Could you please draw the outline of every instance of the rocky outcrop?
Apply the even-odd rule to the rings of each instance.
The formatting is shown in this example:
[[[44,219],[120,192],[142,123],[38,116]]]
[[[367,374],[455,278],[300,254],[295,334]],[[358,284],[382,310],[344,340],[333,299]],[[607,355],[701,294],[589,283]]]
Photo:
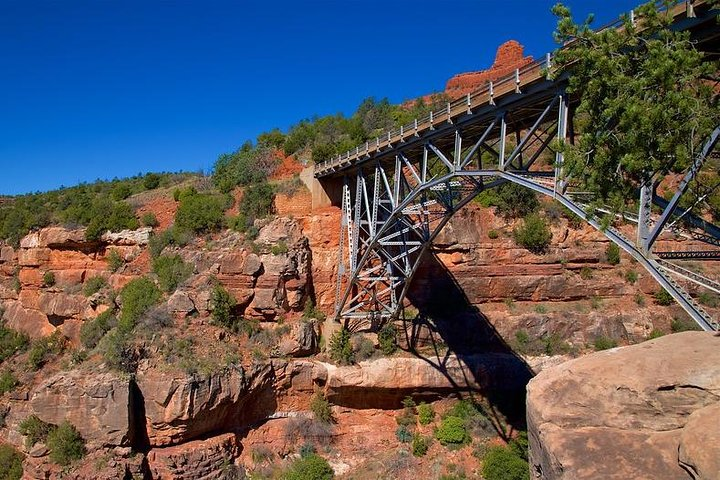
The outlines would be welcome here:
[[[229,433],[203,440],[191,441],[179,446],[152,449],[148,455],[148,464],[153,479],[160,480],[182,480],[236,478],[229,474],[234,467],[230,460],[238,456],[239,448],[236,435]]]
[[[717,421],[717,408],[720,403],[720,337],[704,332],[688,332],[664,337],[637,345],[596,353],[544,370],[528,384],[527,411],[531,469],[538,478],[548,479],[643,478],[666,479],[697,478],[717,478],[717,460],[720,456],[718,445],[709,439],[720,436],[720,425]]]
[[[275,408],[272,389],[273,371],[269,364],[246,370],[239,367],[229,367],[221,372],[208,375],[180,375],[147,367],[141,368],[137,375],[137,384],[144,397],[144,406],[148,439],[150,446],[167,446],[185,442],[218,431],[228,431],[248,425],[271,414]]]

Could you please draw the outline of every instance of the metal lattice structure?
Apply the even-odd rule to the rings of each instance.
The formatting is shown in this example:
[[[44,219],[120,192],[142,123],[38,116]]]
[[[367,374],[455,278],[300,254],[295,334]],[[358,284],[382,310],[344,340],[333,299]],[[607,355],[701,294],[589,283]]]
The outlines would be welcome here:
[[[719,258],[720,228],[679,207],[680,200],[717,145],[720,134],[720,125],[708,138],[670,200],[664,200],[655,194],[656,183],[649,182],[638,190],[638,214],[624,216],[638,226],[632,241],[614,228],[603,229],[598,221],[597,210],[591,215],[587,212],[588,194],[577,190],[571,181],[562,174],[563,155],[552,148],[556,140],[565,141],[572,126],[569,116],[569,99],[565,92],[567,78],[548,79],[547,73],[552,69],[552,59],[549,54],[543,61],[534,63],[508,77],[421,119],[316,167],[315,174],[319,181],[342,178],[342,224],[335,316],[351,329],[374,328],[400,314],[406,294],[423,256],[441,230],[454,214],[483,190],[511,182],[553,198],[604,234],[643,266],[704,330],[720,330],[720,325],[685,290],[674,276],[720,293],[720,283],[670,261],[681,258]],[[656,242],[667,231],[690,237],[708,246],[696,252],[652,252]],[[708,20],[694,17],[688,5],[679,6],[676,15],[689,24]],[[653,203],[662,210],[659,215],[652,210]]]

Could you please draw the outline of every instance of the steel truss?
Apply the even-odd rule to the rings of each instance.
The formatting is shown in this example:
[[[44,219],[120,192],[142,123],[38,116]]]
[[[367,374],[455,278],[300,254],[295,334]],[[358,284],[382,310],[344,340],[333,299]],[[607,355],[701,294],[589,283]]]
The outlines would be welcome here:
[[[638,224],[636,239],[632,241],[613,228],[602,229],[598,219],[602,211],[587,212],[582,202],[588,197],[573,191],[563,172],[563,155],[552,148],[556,140],[567,140],[569,123],[567,98],[561,86],[547,82],[528,94],[522,92],[483,111],[471,111],[421,134],[412,135],[366,158],[346,171],[343,185],[341,235],[335,317],[353,330],[378,328],[386,320],[398,318],[411,281],[432,242],[452,216],[481,192],[505,182],[512,182],[553,198],[600,231],[640,263],[704,330],[718,330],[719,325],[670,275],[676,275],[716,291],[718,283],[658,258],[651,252],[655,242],[665,230],[677,231],[677,219],[690,214],[678,208],[679,200],[718,142],[720,127],[716,129],[686,174],[675,195],[658,215],[652,211],[657,181],[653,176],[640,190],[638,215],[632,219]],[[698,235],[711,239],[710,244],[720,244],[720,230],[711,225]]]

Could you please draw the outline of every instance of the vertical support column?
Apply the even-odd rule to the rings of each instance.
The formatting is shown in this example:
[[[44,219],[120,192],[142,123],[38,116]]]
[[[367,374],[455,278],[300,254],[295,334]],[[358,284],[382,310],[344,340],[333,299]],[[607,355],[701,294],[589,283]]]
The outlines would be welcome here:
[[[401,181],[402,173],[402,165],[400,159],[398,155],[396,155],[395,160],[396,160],[395,165],[394,188],[394,197],[397,206],[401,203],[400,194]]]
[[[505,168],[505,157],[506,141],[507,127],[506,118],[506,114],[504,111],[501,116],[500,132],[499,147],[499,170],[503,171]]]
[[[566,94],[562,92],[559,97],[558,126],[558,131],[557,135],[559,141],[565,143],[567,136],[568,107]],[[554,177],[553,196],[555,197],[558,192],[563,195],[565,188],[565,182],[562,178],[564,172],[563,171],[564,155],[562,151],[557,151],[555,161]]]
[[[343,279],[346,274],[346,265],[344,255],[344,245],[347,237],[350,249],[352,245],[352,240],[350,220],[350,190],[347,177],[345,177],[343,187],[341,211],[340,234],[340,240],[338,250],[338,268],[336,282],[335,309],[335,319],[340,315],[342,287]]]
[[[646,254],[648,253],[648,240],[651,220],[650,216],[651,212],[652,198],[654,191],[654,182],[652,178],[644,182],[640,190],[638,217],[637,237],[636,244],[641,251]]]
[[[380,179],[381,175],[380,171],[381,167],[378,161],[375,168],[373,193],[371,222],[369,228],[371,238],[374,238],[377,231],[377,222],[378,212],[380,197],[379,193],[380,191]]]
[[[353,242],[350,253],[350,263],[352,272],[351,275],[355,272],[357,265],[361,217],[362,195],[362,174],[359,168],[356,178],[356,189],[354,201],[354,212],[353,235]]]
[[[454,154],[453,162],[455,171],[458,171],[462,162],[461,154],[462,150],[462,138],[459,129],[456,129],[455,133]]]

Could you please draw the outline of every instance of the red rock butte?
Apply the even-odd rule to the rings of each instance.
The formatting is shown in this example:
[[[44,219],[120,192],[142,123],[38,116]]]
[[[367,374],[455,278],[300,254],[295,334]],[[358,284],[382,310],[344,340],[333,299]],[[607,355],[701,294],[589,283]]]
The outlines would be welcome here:
[[[510,40],[500,45],[496,53],[494,62],[489,69],[479,71],[463,73],[456,75],[449,79],[446,85],[445,93],[453,99],[456,99],[473,92],[485,86],[491,81],[496,81],[510,74],[516,69],[521,68],[531,63],[534,59],[530,56],[524,56],[524,47],[518,42],[514,40]]]

